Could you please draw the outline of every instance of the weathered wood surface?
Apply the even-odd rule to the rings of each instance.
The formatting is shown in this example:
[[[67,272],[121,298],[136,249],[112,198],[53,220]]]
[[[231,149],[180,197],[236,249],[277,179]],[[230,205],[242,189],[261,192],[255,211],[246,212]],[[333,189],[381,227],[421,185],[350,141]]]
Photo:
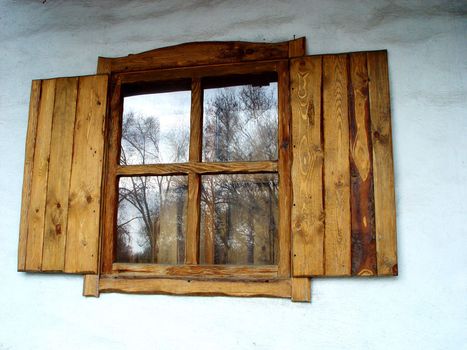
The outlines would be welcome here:
[[[304,56],[306,52],[306,41],[304,37],[303,37],[301,38],[300,38],[289,41],[289,58],[292,58]]]
[[[26,264],[26,251],[28,230],[29,222],[28,217],[31,195],[32,177],[36,139],[36,134],[39,110],[41,98],[41,90],[42,80],[33,80],[31,88],[28,124],[26,139],[24,169],[22,198],[21,205],[20,226],[18,252],[18,271],[24,271]]]
[[[27,218],[28,226],[28,230],[26,252],[26,260],[25,271],[40,271],[42,267],[42,253],[44,234],[44,226],[47,188],[49,169],[50,142],[52,127],[53,113],[55,94],[55,88],[56,80],[44,80],[42,84],[41,98],[37,123],[36,139],[32,175],[31,191],[29,209]]]
[[[115,253],[114,238],[115,226],[117,218],[117,207],[115,204],[118,200],[118,189],[117,168],[119,163],[120,151],[120,144],[122,116],[123,109],[122,100],[121,81],[112,78],[110,92],[111,96],[110,103],[110,117],[107,121],[107,129],[108,137],[106,145],[106,172],[104,175],[104,189],[103,222],[101,260],[101,273],[110,273],[112,270],[112,264],[114,260],[114,251]]]
[[[292,60],[291,67],[291,92],[293,153],[292,178],[293,195],[292,218],[292,232],[293,242],[292,246],[293,276],[301,276],[322,275],[324,266],[323,254],[324,250],[324,223],[322,178],[323,164],[321,105],[322,69],[322,58],[318,56]]]
[[[46,192],[47,196],[45,216],[45,222],[42,263],[42,271],[63,271],[65,259],[65,246],[67,231],[68,208],[73,144],[73,136],[75,123],[76,105],[78,82],[78,77],[57,79],[56,83],[55,102],[54,106],[52,130],[50,144],[49,167],[49,179]]]
[[[375,229],[373,180],[372,149],[368,88],[368,77],[366,53],[356,53],[349,56],[350,86],[350,104],[349,108],[350,146],[351,197],[351,213],[352,275],[377,275]]]
[[[377,268],[379,275],[398,275],[397,260],[396,221],[393,159],[390,102],[387,55],[386,50],[376,52],[369,52],[367,56],[368,62],[370,108],[373,154],[374,187],[376,232]]]
[[[278,135],[278,169],[279,178],[278,201],[279,221],[278,235],[279,247],[279,257],[278,261],[279,269],[279,277],[285,277],[290,276],[291,256],[290,258],[291,235],[291,206],[292,202],[291,175],[291,165],[292,161],[291,148],[291,121],[290,98],[289,84],[290,84],[289,68],[288,64],[282,64],[281,68],[278,73],[279,77],[278,90],[278,114],[279,118]]]
[[[107,76],[89,76],[83,77],[59,78],[33,82],[26,149],[26,161],[22,213],[20,229],[19,260],[18,267],[19,271],[39,271],[56,272],[61,271],[75,273],[97,272],[97,241],[99,237],[100,199],[100,182],[102,157],[103,135],[99,134],[104,119],[107,93]],[[91,258],[81,254],[78,245],[87,246],[86,250],[92,250]],[[84,199],[89,206],[74,207],[84,194]]]
[[[97,76],[79,77],[79,84],[74,135],[72,168],[69,195],[68,230],[66,245],[65,272],[72,273],[98,273],[99,236],[100,226],[101,188],[104,145],[104,124],[106,109],[108,76]]]
[[[289,41],[278,43],[265,43],[233,42],[194,42],[156,49],[136,54],[132,54],[125,57],[109,58],[99,57],[99,64],[100,72],[126,72],[177,67],[206,65],[281,59],[289,58]],[[304,46],[304,39],[297,39],[292,41],[292,47],[290,50],[293,54],[300,52],[299,48]]]
[[[83,296],[92,297],[98,297],[99,295],[99,275],[94,274],[92,275],[84,275],[83,288]]]
[[[263,161],[259,162],[232,162],[220,163],[214,162],[210,163],[192,162],[187,163],[167,164],[139,165],[117,166],[116,169],[116,174],[121,176],[138,175],[181,175],[190,173],[203,174],[234,173],[272,173],[278,171],[278,165],[276,161]]]
[[[291,284],[290,279],[286,279],[272,280],[268,282],[261,281],[257,282],[251,281],[209,281],[182,279],[140,279],[134,278],[130,279],[118,278],[101,278],[99,281],[99,291],[102,293],[109,292],[151,294],[193,295],[215,295],[245,297],[270,297],[291,298]]]
[[[278,267],[273,265],[269,266],[257,266],[247,265],[243,266],[229,265],[195,265],[191,264],[181,265],[167,265],[145,264],[113,263],[113,271],[118,272],[120,276],[125,273],[133,274],[138,273],[150,274],[156,276],[172,276],[176,277],[185,276],[192,276],[222,278],[261,278],[265,279],[272,278],[276,278],[278,274]]]
[[[310,302],[311,300],[311,279],[306,277],[293,277],[291,280],[292,294],[291,299],[295,302]]]
[[[292,172],[293,194],[292,221],[293,249],[293,276],[340,276],[357,275],[364,276],[397,274],[394,187],[389,101],[389,92],[386,51],[334,55],[308,56],[292,60],[291,70],[293,161]],[[321,169],[320,154],[324,150],[324,167]],[[320,231],[324,222],[324,232]]]
[[[349,145],[348,100],[347,87],[348,83],[347,70],[347,55],[325,55],[323,59],[323,120],[324,142],[324,181],[325,227],[325,275],[350,275],[351,269],[350,212],[350,190]]]
[[[228,81],[231,82],[236,82],[234,75],[241,75],[260,76],[266,74],[269,76],[271,72],[277,72],[279,67],[282,62],[287,62],[286,58],[281,60],[239,63],[226,65],[221,64],[198,67],[190,67],[172,68],[157,70],[141,71],[122,73],[115,73],[114,76],[121,80],[121,84],[138,84],[145,83],[162,82],[166,83],[180,81],[187,78],[198,79],[209,77],[218,79],[216,83]],[[206,84],[206,78],[204,83]]]
[[[185,262],[188,264],[195,264],[199,263],[200,222],[200,216],[201,178],[199,174],[189,173],[188,178],[187,230],[186,231]],[[189,161],[194,162],[201,162],[202,146],[203,114],[203,91],[201,87],[201,81],[198,79],[194,79],[192,85],[190,129]]]

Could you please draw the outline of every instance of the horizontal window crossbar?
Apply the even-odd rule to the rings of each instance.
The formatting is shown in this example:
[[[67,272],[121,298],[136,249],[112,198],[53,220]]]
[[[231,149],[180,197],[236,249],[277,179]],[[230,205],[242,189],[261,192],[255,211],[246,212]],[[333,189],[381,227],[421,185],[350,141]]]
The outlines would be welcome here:
[[[116,170],[116,175],[121,176],[144,176],[171,175],[177,175],[193,173],[198,174],[210,174],[233,173],[273,173],[278,172],[277,161],[262,161],[260,162],[229,162],[223,163],[217,162],[207,163],[195,162],[171,164],[136,165],[122,166],[118,166]]]

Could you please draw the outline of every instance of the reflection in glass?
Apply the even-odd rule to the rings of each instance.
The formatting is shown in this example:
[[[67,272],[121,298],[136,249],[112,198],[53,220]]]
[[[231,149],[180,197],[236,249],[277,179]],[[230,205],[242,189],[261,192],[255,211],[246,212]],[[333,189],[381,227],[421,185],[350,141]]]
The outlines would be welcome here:
[[[134,177],[123,177],[119,179],[119,196],[118,205],[116,262],[140,263],[183,264],[184,260],[187,198],[187,176],[136,176]]]
[[[202,176],[200,259],[202,264],[267,265],[276,263],[276,256],[278,221],[278,178],[277,174],[230,174],[228,175],[210,175]]]
[[[123,107],[123,114],[120,165],[126,165],[183,162],[188,161],[191,91],[177,91],[161,93],[138,95],[124,98]]]
[[[273,82],[263,86],[244,85],[221,88],[205,89],[204,93],[203,160],[211,162],[277,160],[277,140],[278,122],[277,91],[277,83]]]

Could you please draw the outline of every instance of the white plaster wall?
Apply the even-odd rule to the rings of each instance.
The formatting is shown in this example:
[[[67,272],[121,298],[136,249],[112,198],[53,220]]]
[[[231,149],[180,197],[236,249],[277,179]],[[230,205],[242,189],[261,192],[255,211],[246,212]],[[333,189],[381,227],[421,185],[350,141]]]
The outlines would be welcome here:
[[[187,349],[467,349],[467,66],[467,3],[463,1],[207,1],[43,1],[0,1],[0,240],[0,349],[127,349],[132,348]],[[104,294],[98,300],[81,297],[82,278],[74,276],[33,275],[16,272],[18,229],[30,81],[37,78],[91,74],[95,72],[97,56],[121,55],[189,41],[217,40],[277,41],[290,39],[294,36],[307,36],[309,53],[313,54],[385,48],[389,50],[398,223],[399,277],[384,279],[317,279],[312,283],[312,304],[299,304],[277,299],[244,299],[220,297],[183,297]]]

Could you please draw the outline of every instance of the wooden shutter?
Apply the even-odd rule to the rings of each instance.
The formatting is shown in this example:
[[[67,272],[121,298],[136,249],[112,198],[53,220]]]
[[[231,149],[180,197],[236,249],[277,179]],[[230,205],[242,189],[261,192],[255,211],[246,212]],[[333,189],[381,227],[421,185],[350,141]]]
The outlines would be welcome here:
[[[293,204],[292,208],[293,276],[397,275],[395,204],[387,56],[387,51],[377,51],[334,55],[308,56],[292,59],[290,67],[291,87],[293,158],[292,170]]]
[[[27,135],[20,229],[18,264],[18,271],[43,271],[73,273],[97,273],[101,198],[101,189],[104,141],[104,122],[106,110],[107,90],[107,75],[95,76],[63,78],[33,81],[32,86]]]

